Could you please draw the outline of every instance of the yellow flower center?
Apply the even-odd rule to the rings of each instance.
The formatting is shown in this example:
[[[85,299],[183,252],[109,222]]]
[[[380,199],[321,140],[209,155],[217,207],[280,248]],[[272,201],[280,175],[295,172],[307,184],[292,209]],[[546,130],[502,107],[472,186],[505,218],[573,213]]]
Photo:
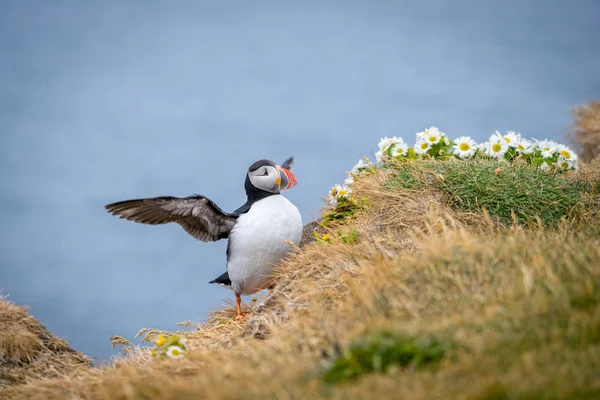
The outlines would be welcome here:
[[[328,240],[330,237],[329,233],[328,233],[322,236],[323,241],[324,240]]]
[[[524,146],[520,144],[518,144],[517,147],[519,151],[523,151],[524,150]]]
[[[500,144],[497,143],[492,145],[492,151],[496,153],[501,151],[502,147]]]
[[[151,350],[151,356],[154,357],[156,356],[156,349],[154,348],[152,349]]]
[[[343,196],[347,194],[347,190],[341,190],[339,193],[340,196]]]
[[[471,147],[470,146],[468,143],[461,143],[459,147],[461,151],[466,151],[470,150]]]
[[[510,138],[506,137],[503,138],[509,145],[511,141],[510,142]]]
[[[562,150],[560,153],[561,155],[567,159],[570,159],[571,158],[571,154],[567,151],[566,150]]]
[[[337,193],[337,188],[335,187],[333,187],[331,191],[331,192],[334,197]]]
[[[161,346],[165,343],[167,339],[166,336],[162,335],[160,335],[156,342],[157,346]]]
[[[437,138],[434,136],[430,136],[429,139],[429,141],[433,143],[437,141]]]
[[[420,147],[422,150],[426,150],[428,148],[428,144],[426,143],[422,143],[420,146]]]
[[[171,355],[177,356],[181,354],[181,352],[178,348],[174,348],[175,349],[172,349],[171,353],[173,354]]]

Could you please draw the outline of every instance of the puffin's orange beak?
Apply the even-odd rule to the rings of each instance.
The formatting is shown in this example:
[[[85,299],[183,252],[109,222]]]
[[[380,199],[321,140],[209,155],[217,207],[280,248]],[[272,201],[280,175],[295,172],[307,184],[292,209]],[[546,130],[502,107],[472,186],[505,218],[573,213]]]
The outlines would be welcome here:
[[[297,185],[297,181],[293,173],[289,170],[280,166],[279,165],[279,170],[284,173],[287,182],[287,186],[279,188],[281,189],[279,190],[286,190],[291,188],[296,185]]]

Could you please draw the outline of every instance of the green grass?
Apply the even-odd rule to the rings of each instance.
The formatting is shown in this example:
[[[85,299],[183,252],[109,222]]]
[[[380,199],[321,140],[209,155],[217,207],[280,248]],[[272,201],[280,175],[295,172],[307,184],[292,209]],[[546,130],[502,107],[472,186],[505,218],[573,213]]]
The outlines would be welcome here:
[[[427,187],[435,187],[443,193],[448,204],[456,210],[471,213],[478,213],[485,209],[492,216],[509,225],[515,222],[519,224],[527,224],[534,221],[536,216],[547,226],[555,226],[564,218],[571,218],[584,203],[584,195],[591,189],[577,180],[565,175],[541,172],[537,167],[524,163],[500,163],[488,160],[474,160],[469,162],[455,161],[426,161],[415,163],[401,163],[393,166],[393,175],[387,186],[389,190],[405,189],[418,190]]]
[[[422,368],[438,362],[444,357],[447,347],[433,336],[421,338],[408,337],[387,332],[383,332],[374,335],[366,341],[355,343],[346,353],[335,360],[323,376],[325,382],[336,383],[354,380],[365,374],[374,373],[384,373],[392,366]]]
[[[340,222],[353,216],[364,209],[365,205],[368,204],[368,201],[363,199],[357,201],[343,198],[338,200],[338,204],[336,208],[324,213],[320,222],[320,225],[325,226],[329,226],[333,222]]]

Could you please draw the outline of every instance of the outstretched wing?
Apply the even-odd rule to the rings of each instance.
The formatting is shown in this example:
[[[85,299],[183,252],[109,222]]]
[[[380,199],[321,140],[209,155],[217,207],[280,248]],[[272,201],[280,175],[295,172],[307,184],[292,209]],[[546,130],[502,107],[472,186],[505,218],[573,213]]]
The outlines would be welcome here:
[[[223,212],[212,200],[200,195],[194,195],[185,198],[169,197],[160,197],[130,200],[113,203],[105,206],[108,212],[121,218],[140,223],[155,225],[175,222],[182,226],[185,231],[196,239],[206,242],[216,241],[220,239],[227,238],[236,222],[238,215]]]

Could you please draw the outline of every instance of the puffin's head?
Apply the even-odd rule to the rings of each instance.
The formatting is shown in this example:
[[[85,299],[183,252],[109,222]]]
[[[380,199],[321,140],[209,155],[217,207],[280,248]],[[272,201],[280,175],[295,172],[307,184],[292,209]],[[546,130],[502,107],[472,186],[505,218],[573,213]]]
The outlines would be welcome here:
[[[293,157],[292,157],[283,163],[283,165],[279,165],[269,160],[261,160],[257,161],[250,166],[247,175],[250,184],[256,188],[271,193],[279,193],[280,191],[289,189],[297,184],[297,180],[290,170],[293,163]]]

